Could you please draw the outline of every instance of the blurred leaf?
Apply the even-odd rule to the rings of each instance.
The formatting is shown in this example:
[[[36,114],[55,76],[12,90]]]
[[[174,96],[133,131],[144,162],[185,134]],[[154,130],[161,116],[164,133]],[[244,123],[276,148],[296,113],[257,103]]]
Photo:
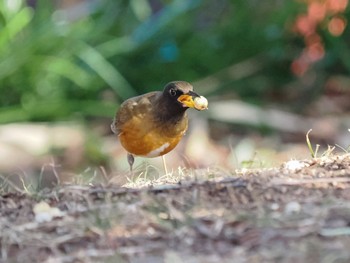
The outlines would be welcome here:
[[[69,60],[58,57],[48,57],[47,60],[48,60],[46,70],[54,73],[71,80],[73,82],[78,86],[79,86],[84,89],[88,87],[88,82],[90,78],[89,74],[77,65],[70,61]]]
[[[105,58],[108,58],[116,55],[125,53],[132,52],[136,45],[129,37],[124,37],[120,38],[116,38],[109,41],[107,41],[95,47]]]
[[[79,58],[92,68],[102,79],[112,87],[121,98],[126,99],[132,96],[136,95],[136,93],[130,85],[120,73],[94,48],[86,44],[82,44],[81,50],[79,54],[78,53]]]
[[[8,42],[12,40],[24,27],[28,25],[28,24],[31,20],[33,16],[33,11],[30,7],[26,7],[24,8],[23,8],[8,21],[5,26],[0,32],[0,48],[2,48],[8,44]]]
[[[134,31],[133,35],[133,39],[137,42],[144,42],[148,40],[168,24],[180,15],[197,6],[201,1],[199,0],[189,0],[185,1],[181,0],[174,0],[171,4],[167,5],[156,15],[151,16],[150,18],[143,23]]]

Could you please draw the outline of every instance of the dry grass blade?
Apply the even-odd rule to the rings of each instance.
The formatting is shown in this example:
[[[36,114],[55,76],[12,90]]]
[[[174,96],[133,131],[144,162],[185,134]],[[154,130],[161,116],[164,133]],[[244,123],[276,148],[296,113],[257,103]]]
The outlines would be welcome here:
[[[316,155],[314,151],[309,138],[309,134],[311,133],[312,129],[311,129],[307,132],[306,137],[306,142],[308,147],[311,154],[311,157],[314,158],[316,157]]]

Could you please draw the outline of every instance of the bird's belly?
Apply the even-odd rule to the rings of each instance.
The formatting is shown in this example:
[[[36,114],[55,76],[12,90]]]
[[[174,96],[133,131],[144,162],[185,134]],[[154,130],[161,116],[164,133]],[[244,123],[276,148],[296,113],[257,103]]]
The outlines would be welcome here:
[[[149,131],[148,133],[141,135],[139,131],[135,128],[126,132],[120,133],[119,138],[122,145],[129,153],[139,156],[149,157],[150,158],[160,156],[165,154],[174,149],[181,139],[184,133],[182,132],[175,136],[169,137],[163,136],[165,135],[161,135],[156,131]]]

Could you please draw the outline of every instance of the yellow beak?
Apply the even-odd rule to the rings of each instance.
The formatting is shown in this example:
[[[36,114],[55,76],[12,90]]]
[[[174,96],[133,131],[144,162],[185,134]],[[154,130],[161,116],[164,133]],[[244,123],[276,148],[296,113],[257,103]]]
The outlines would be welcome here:
[[[193,108],[199,110],[204,110],[208,108],[208,102],[206,98],[202,96],[197,96],[199,95],[193,96],[188,94],[184,94],[180,96],[179,95],[178,101],[185,107]]]
[[[194,99],[193,101],[193,96],[186,94],[182,94],[184,95],[179,96],[178,100],[184,107],[195,108]]]

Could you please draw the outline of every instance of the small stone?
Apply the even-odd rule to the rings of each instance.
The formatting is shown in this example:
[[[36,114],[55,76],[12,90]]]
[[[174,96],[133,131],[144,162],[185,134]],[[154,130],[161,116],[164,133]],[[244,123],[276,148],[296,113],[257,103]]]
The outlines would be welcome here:
[[[305,167],[308,166],[306,163],[296,160],[291,160],[287,162],[284,165],[285,168],[289,170],[296,171],[296,170],[300,170]]]
[[[61,217],[65,215],[65,213],[55,207],[52,207],[47,203],[43,201],[34,205],[33,210],[33,211],[35,215],[35,221],[38,223],[48,222],[57,217]]]
[[[280,208],[279,204],[275,203],[273,203],[270,205],[270,209],[274,211],[278,210]]]
[[[296,202],[297,201],[293,201],[288,203],[287,203],[284,210],[284,213],[288,215],[292,214],[296,214],[300,212],[301,208],[301,207],[300,203]]]

